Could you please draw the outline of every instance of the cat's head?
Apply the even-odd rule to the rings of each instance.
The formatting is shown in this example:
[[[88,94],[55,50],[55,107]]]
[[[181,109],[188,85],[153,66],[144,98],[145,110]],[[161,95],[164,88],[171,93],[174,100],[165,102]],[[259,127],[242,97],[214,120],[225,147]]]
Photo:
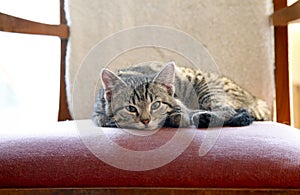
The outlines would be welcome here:
[[[164,123],[175,102],[174,96],[175,66],[174,62],[170,62],[158,73],[153,77],[132,76],[123,80],[111,71],[104,69],[101,72],[101,76],[103,87],[105,91],[106,109],[106,113],[110,113],[113,118],[119,127],[146,130],[154,130],[160,128]]]

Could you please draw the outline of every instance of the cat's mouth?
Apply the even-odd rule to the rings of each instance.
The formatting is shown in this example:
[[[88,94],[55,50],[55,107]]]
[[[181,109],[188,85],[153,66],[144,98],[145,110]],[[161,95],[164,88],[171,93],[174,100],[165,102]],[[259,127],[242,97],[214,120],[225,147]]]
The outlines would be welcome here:
[[[163,119],[162,121],[156,120],[151,120],[150,122],[146,124],[142,123],[139,124],[140,130],[151,131],[159,130],[159,129],[163,127],[164,121]]]
[[[164,124],[165,120],[150,120],[146,125],[144,121],[144,123],[140,121],[138,122],[128,122],[116,121],[116,124],[118,128],[127,129],[137,130],[146,131],[153,131],[158,130],[164,126]]]

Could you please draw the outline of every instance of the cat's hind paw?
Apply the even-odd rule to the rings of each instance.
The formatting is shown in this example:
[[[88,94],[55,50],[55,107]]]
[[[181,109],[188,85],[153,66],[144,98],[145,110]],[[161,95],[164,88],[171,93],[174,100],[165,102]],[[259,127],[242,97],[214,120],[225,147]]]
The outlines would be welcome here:
[[[241,126],[247,126],[251,124],[254,120],[252,116],[247,111],[243,109],[239,109],[241,110],[237,110],[237,114],[225,123],[226,126],[236,127]]]

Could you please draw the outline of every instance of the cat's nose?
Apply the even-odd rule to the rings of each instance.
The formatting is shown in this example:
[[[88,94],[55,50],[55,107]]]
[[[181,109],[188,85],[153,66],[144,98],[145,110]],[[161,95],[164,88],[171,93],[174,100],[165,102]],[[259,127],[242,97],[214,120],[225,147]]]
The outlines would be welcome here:
[[[149,124],[150,120],[151,119],[144,119],[140,121],[145,125]]]

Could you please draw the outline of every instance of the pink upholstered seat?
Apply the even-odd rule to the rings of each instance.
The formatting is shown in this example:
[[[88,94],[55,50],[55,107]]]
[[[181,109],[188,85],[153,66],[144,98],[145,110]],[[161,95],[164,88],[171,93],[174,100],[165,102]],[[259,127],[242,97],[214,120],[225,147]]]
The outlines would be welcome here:
[[[236,128],[223,128],[212,147],[205,156],[199,156],[200,145],[205,141],[207,134],[205,129],[185,130],[196,133],[191,142],[183,153],[169,163],[158,168],[146,171],[135,171],[123,170],[107,164],[95,156],[85,145],[86,139],[76,129],[73,122],[62,122],[50,133],[34,133],[25,136],[6,133],[0,136],[0,187],[8,188],[13,187],[120,187],[124,186],[141,187],[186,187],[254,188],[300,188],[300,131],[288,126],[271,122],[257,122],[248,127]],[[146,151],[161,147],[173,138],[177,130],[165,128],[150,136],[137,136],[118,129],[106,129],[107,136],[110,140],[127,149],[138,151]],[[99,143],[99,150],[107,151],[112,146]],[[117,159],[121,161],[125,160],[119,155]],[[153,158],[163,157],[158,155]]]

